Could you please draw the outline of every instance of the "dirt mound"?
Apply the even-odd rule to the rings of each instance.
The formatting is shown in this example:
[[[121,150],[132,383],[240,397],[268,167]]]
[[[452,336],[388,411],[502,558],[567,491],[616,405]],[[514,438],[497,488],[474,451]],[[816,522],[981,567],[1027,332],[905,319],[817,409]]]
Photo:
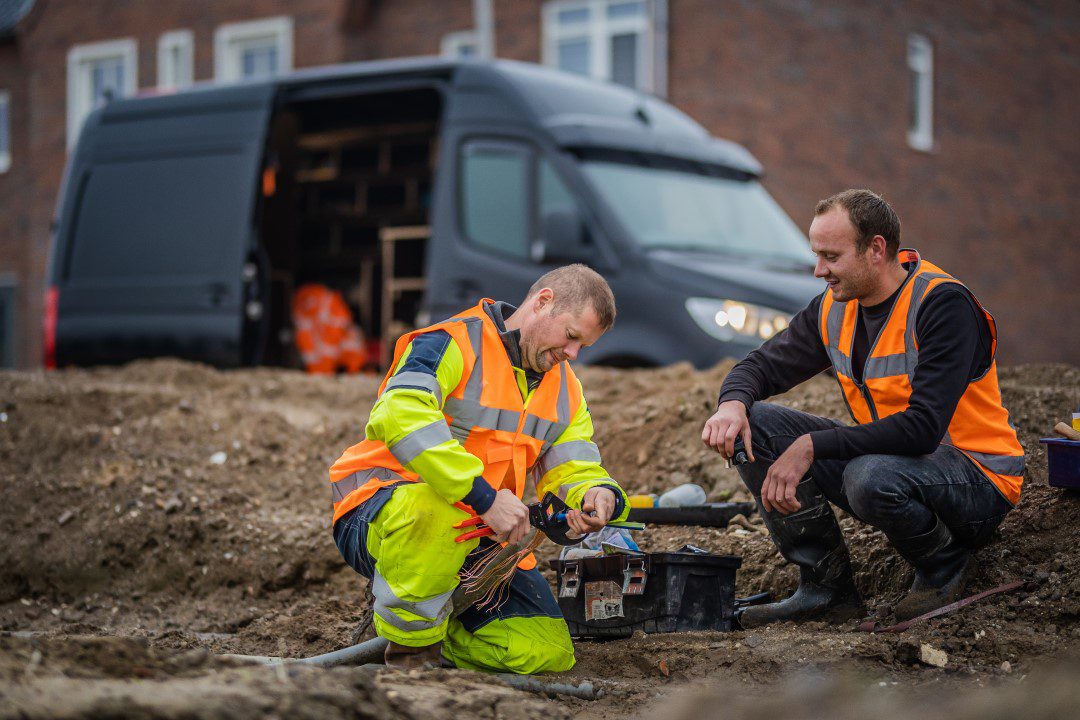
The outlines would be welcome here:
[[[163,359],[113,368],[46,373],[0,372],[0,527],[0,630],[34,636],[0,638],[0,707],[17,692],[27,717],[101,715],[125,697],[147,717],[173,717],[183,697],[206,698],[196,712],[211,715],[236,695],[240,714],[277,712],[290,703],[313,703],[331,717],[348,715],[334,687],[349,687],[351,708],[371,702],[371,717],[420,717],[456,700],[455,673],[406,679],[410,690],[394,700],[383,676],[314,674],[280,677],[263,669],[221,667],[206,651],[305,656],[347,645],[366,615],[365,585],[340,559],[331,540],[327,468],[346,446],[358,441],[379,384],[375,376],[322,378],[275,370],[221,372],[199,365]],[[1080,370],[1066,365],[1003,368],[1001,387],[1029,457],[1024,495],[1000,529],[1000,539],[980,552],[977,585],[982,589],[1013,579],[1030,579],[1032,587],[913,629],[900,638],[853,634],[853,627],[782,626],[759,632],[636,637],[627,641],[578,644],[579,665],[569,678],[597,680],[609,697],[590,706],[577,700],[541,701],[467,675],[482,703],[540,702],[557,716],[568,709],[592,717],[625,715],[625,702],[648,702],[669,688],[719,675],[744,679],[758,687],[809,665],[862,671],[906,683],[1023,675],[1032,661],[1054,656],[1080,637],[1080,525],[1077,496],[1047,487],[1042,436],[1075,406]],[[730,363],[701,373],[685,365],[652,370],[582,369],[581,374],[607,468],[630,492],[656,492],[688,480],[703,484],[712,500],[748,498],[736,475],[700,443],[700,431]],[[782,594],[795,585],[796,573],[780,559],[756,516],[727,529],[652,528],[639,539],[647,550],[671,550],[687,543],[745,558],[737,580],[740,595],[767,590]],[[849,518],[841,518],[861,588],[882,618],[910,581],[910,572],[880,533]],[[843,408],[834,380],[819,376],[778,401],[814,413],[842,418]],[[949,653],[946,669],[912,668],[911,644],[924,642]],[[161,703],[151,703],[152,689],[123,691],[109,682],[167,680]],[[68,705],[33,704],[35,694],[64,687],[63,682],[78,682],[78,692],[62,691]],[[402,706],[405,697],[428,697],[426,710]]]
[[[233,718],[239,720],[270,717],[323,719],[364,718],[383,720],[415,720],[463,715],[484,719],[546,715],[560,720],[569,716],[532,696],[523,694],[479,673],[437,671],[417,672],[383,671],[377,675],[364,668],[325,669],[293,665],[273,667],[243,665],[213,657],[205,648],[179,653],[156,649],[142,639],[76,636],[59,639],[0,639],[0,677],[4,680],[0,718],[135,718],[161,720]]]

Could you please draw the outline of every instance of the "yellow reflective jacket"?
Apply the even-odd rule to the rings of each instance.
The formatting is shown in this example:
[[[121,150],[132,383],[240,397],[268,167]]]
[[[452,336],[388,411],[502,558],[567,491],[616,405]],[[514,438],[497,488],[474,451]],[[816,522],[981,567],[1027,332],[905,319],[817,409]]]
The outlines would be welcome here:
[[[602,467],[598,449],[592,441],[593,426],[579,380],[565,361],[546,373],[536,388],[529,389],[522,369],[512,366],[496,327],[484,309],[489,299],[442,323],[404,335],[397,344],[392,368],[382,383],[378,400],[370,413],[364,440],[346,450],[330,469],[334,521],[372,496],[379,488],[401,482],[425,482],[448,501],[474,513],[473,501],[485,510],[497,489],[507,488],[523,499],[527,478],[532,477],[538,497],[554,491],[572,507],[580,509],[584,494],[594,486],[610,486],[621,500],[622,510],[612,521],[624,520],[630,509],[625,494]],[[416,348],[418,338],[442,330],[446,336],[441,352],[430,353],[431,342],[426,342],[422,358]]]

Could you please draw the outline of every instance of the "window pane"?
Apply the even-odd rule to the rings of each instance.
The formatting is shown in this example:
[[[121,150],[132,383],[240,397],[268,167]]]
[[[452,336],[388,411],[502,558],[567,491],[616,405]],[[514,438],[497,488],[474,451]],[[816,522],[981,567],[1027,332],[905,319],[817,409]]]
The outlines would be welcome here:
[[[543,160],[540,165],[539,172],[539,210],[541,219],[551,211],[566,209],[574,209],[576,204],[569,190],[547,160]]]
[[[95,107],[108,96],[117,98],[122,96],[123,78],[124,70],[122,58],[117,57],[90,61],[90,68],[91,106]]]
[[[638,80],[637,55],[638,34],[623,34],[612,37],[612,81],[618,84],[636,88]]]
[[[525,151],[490,147],[467,147],[463,156],[463,215],[465,232],[469,240],[479,245],[504,253],[523,258],[528,257],[528,178],[529,156]]]
[[[580,8],[561,10],[557,12],[557,22],[562,25],[586,22],[589,20],[589,9],[587,8]]]
[[[253,44],[241,49],[241,76],[245,79],[258,79],[271,77],[278,73],[278,54],[276,44]]]
[[[608,18],[613,19],[618,19],[644,16],[645,12],[644,2],[626,2],[622,3],[615,3],[608,6],[607,11]]]
[[[562,70],[588,76],[590,63],[590,50],[588,38],[577,39],[560,41],[558,47],[558,67]]]
[[[909,132],[917,134],[920,130],[920,109],[919,105],[920,95],[920,73],[913,71],[909,71],[911,94],[911,101],[909,105],[910,112],[909,119]]]
[[[737,180],[686,171],[612,162],[588,161],[582,164],[586,175],[637,243],[645,248],[690,250],[781,258],[800,263],[813,264],[813,256],[801,231],[757,182]]]

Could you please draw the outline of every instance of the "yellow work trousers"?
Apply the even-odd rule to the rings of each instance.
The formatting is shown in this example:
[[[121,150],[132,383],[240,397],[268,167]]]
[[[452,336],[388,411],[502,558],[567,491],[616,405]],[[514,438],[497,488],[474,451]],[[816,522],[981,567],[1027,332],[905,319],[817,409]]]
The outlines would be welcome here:
[[[421,483],[406,483],[384,491],[339,520],[334,534],[344,558],[357,570],[371,578],[375,604],[374,622],[377,634],[401,645],[422,646],[443,641],[443,656],[458,667],[499,672],[531,673],[566,671],[575,665],[574,650],[566,625],[548,583],[538,570],[516,570],[505,600],[494,608],[471,607],[452,618],[451,596],[459,583],[459,570],[476,559],[477,539],[457,544],[454,538],[465,531],[452,526],[470,516]]]

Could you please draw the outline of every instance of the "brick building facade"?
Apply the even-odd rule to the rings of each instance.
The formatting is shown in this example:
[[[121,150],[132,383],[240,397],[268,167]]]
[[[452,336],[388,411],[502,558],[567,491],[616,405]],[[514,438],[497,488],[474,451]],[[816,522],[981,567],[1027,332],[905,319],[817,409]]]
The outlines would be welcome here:
[[[52,217],[68,148],[70,114],[79,107],[72,73],[84,72],[80,52],[102,47],[130,48],[134,89],[157,87],[165,68],[190,59],[191,78],[200,83],[269,64],[286,69],[382,58],[474,51],[483,36],[473,31],[475,14],[488,10],[495,56],[554,64],[626,80],[663,95],[717,135],[743,144],[763,162],[769,190],[805,231],[816,200],[845,187],[866,186],[885,194],[902,217],[905,242],[966,281],[998,319],[1003,361],[1080,361],[1079,324],[1068,320],[1080,282],[1080,252],[1075,234],[1080,212],[1070,190],[1080,178],[1080,6],[1067,0],[934,3],[928,0],[816,2],[809,0],[253,0],[5,0],[0,1],[0,112],[6,113],[7,138],[0,139],[0,169],[5,146],[11,159],[0,180],[0,320],[7,335],[0,335],[0,365],[37,366],[41,361],[40,321]],[[244,23],[267,21],[288,37],[286,44],[270,50],[245,45]],[[579,29],[593,44],[591,56],[571,32],[552,44],[560,22],[581,21],[584,13],[594,13]],[[82,79],[94,85],[119,66],[98,64]],[[610,27],[640,28],[629,44]],[[225,58],[234,39],[243,52]],[[607,16],[608,29],[588,24]]]

